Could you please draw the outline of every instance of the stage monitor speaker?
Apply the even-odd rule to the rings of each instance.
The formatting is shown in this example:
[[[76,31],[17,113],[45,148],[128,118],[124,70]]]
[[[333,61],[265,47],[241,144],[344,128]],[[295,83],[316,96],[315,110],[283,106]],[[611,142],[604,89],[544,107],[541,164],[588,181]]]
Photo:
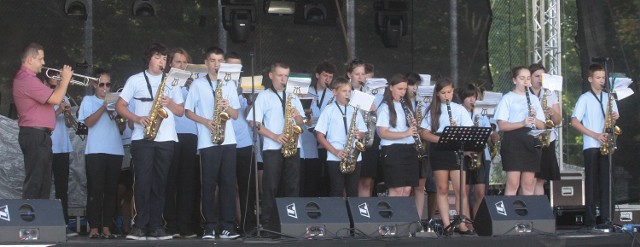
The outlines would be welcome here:
[[[481,204],[474,222],[474,228],[478,235],[485,236],[515,235],[537,233],[555,233],[556,228],[555,223],[555,218],[546,195],[538,196],[486,196]]]
[[[41,243],[66,242],[66,229],[61,203],[59,200],[30,199],[0,199],[0,241],[4,242]]]
[[[356,237],[359,233],[363,233],[371,237],[384,237],[403,236],[408,237],[412,231],[417,231],[419,218],[417,212],[414,199],[411,197],[370,197],[366,198],[356,197],[350,197],[348,200],[349,213],[351,217]]]
[[[276,198],[276,202],[277,206],[281,229],[281,233],[294,237],[313,238],[327,238],[344,237],[350,235],[349,227],[350,227],[348,214],[346,210],[346,204],[345,199],[338,197],[320,197],[308,198],[287,197],[283,198]]]

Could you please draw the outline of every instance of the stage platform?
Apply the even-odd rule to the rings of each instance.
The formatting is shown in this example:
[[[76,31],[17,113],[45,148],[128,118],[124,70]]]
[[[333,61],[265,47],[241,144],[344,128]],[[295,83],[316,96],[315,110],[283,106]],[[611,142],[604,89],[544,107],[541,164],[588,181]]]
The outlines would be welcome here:
[[[640,246],[639,235],[627,233],[595,233],[588,230],[561,230],[554,234],[536,234],[483,237],[472,235],[457,235],[434,238],[394,238],[362,239],[348,238],[342,239],[320,240],[283,239],[277,240],[248,238],[232,240],[179,239],[159,241],[137,241],[120,238],[112,240],[91,240],[84,236],[72,237],[65,243],[59,243],[55,246],[120,246],[124,247],[133,246],[185,246],[189,247],[204,246],[265,246],[269,245],[278,246],[299,246],[303,247],[322,246],[376,247],[381,246],[471,246],[512,247],[545,246],[631,246],[633,241]]]

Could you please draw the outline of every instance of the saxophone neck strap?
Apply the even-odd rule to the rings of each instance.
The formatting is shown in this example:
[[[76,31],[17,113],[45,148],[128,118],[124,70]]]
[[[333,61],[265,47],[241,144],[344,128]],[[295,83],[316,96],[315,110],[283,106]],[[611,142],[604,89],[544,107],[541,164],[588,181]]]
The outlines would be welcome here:
[[[602,90],[600,93],[600,97],[597,96],[593,90],[590,90],[591,93],[596,99],[599,103],[599,104],[603,118],[607,119],[606,118],[606,114],[602,104],[603,100],[603,94]],[[609,97],[611,97],[610,95]]]
[[[344,126],[345,131],[345,135],[348,136],[348,130],[346,117],[347,111],[347,105],[345,105],[344,109],[344,113],[342,110],[340,107],[340,106],[337,101],[335,103],[340,112],[341,112]]]
[[[283,95],[281,98],[280,96],[276,90],[272,87],[271,88],[271,89],[276,96],[278,97],[282,104],[282,109],[283,115],[286,119],[286,111],[285,113],[286,105],[286,101],[287,99],[286,92],[287,91],[283,90]]]

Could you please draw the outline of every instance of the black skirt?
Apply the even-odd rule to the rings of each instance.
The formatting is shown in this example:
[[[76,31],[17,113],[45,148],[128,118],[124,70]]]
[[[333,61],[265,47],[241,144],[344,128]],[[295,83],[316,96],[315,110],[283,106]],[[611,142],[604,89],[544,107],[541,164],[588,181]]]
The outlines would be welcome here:
[[[369,177],[374,179],[379,177],[379,169],[378,165],[380,157],[379,145],[381,140],[377,134],[375,134],[373,143],[372,143],[371,147],[367,148],[362,154],[362,158],[361,163],[362,165],[361,170],[360,177]]]
[[[433,171],[442,170],[459,170],[460,168],[457,159],[456,153],[453,151],[443,151],[437,150],[438,144],[436,143],[430,143],[429,148],[429,162]],[[464,169],[466,170],[466,166]]]
[[[501,145],[500,152],[502,160],[503,171],[517,171],[538,172],[540,171],[541,149],[541,144],[538,139],[528,134],[531,128],[520,128],[518,129],[504,132],[503,139]]]
[[[382,146],[381,150],[382,160],[384,168],[384,175],[385,183],[388,188],[403,187],[407,186],[412,187],[418,186],[419,172],[418,156],[414,144],[393,144],[386,146]]]
[[[557,142],[555,140],[547,147],[542,149],[541,161],[540,166],[540,172],[536,172],[536,178],[548,180],[560,180],[560,170],[558,164],[555,147]]]

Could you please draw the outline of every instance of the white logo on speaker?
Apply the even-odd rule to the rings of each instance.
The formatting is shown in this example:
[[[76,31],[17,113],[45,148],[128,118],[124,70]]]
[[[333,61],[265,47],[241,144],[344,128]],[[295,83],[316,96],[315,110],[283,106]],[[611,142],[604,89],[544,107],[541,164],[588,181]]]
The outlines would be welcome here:
[[[287,214],[290,217],[297,219],[297,213],[295,203],[293,203],[286,206]]]
[[[370,215],[367,204],[366,202],[359,205],[358,206],[359,211],[360,215],[364,216],[365,217],[370,218]]]
[[[10,216],[9,209],[8,205],[3,205],[5,206],[0,206],[0,219],[7,221],[10,221]]]
[[[504,202],[502,201],[498,201],[500,202],[495,203],[497,213],[498,213],[502,215],[507,216],[506,210],[504,204]]]

